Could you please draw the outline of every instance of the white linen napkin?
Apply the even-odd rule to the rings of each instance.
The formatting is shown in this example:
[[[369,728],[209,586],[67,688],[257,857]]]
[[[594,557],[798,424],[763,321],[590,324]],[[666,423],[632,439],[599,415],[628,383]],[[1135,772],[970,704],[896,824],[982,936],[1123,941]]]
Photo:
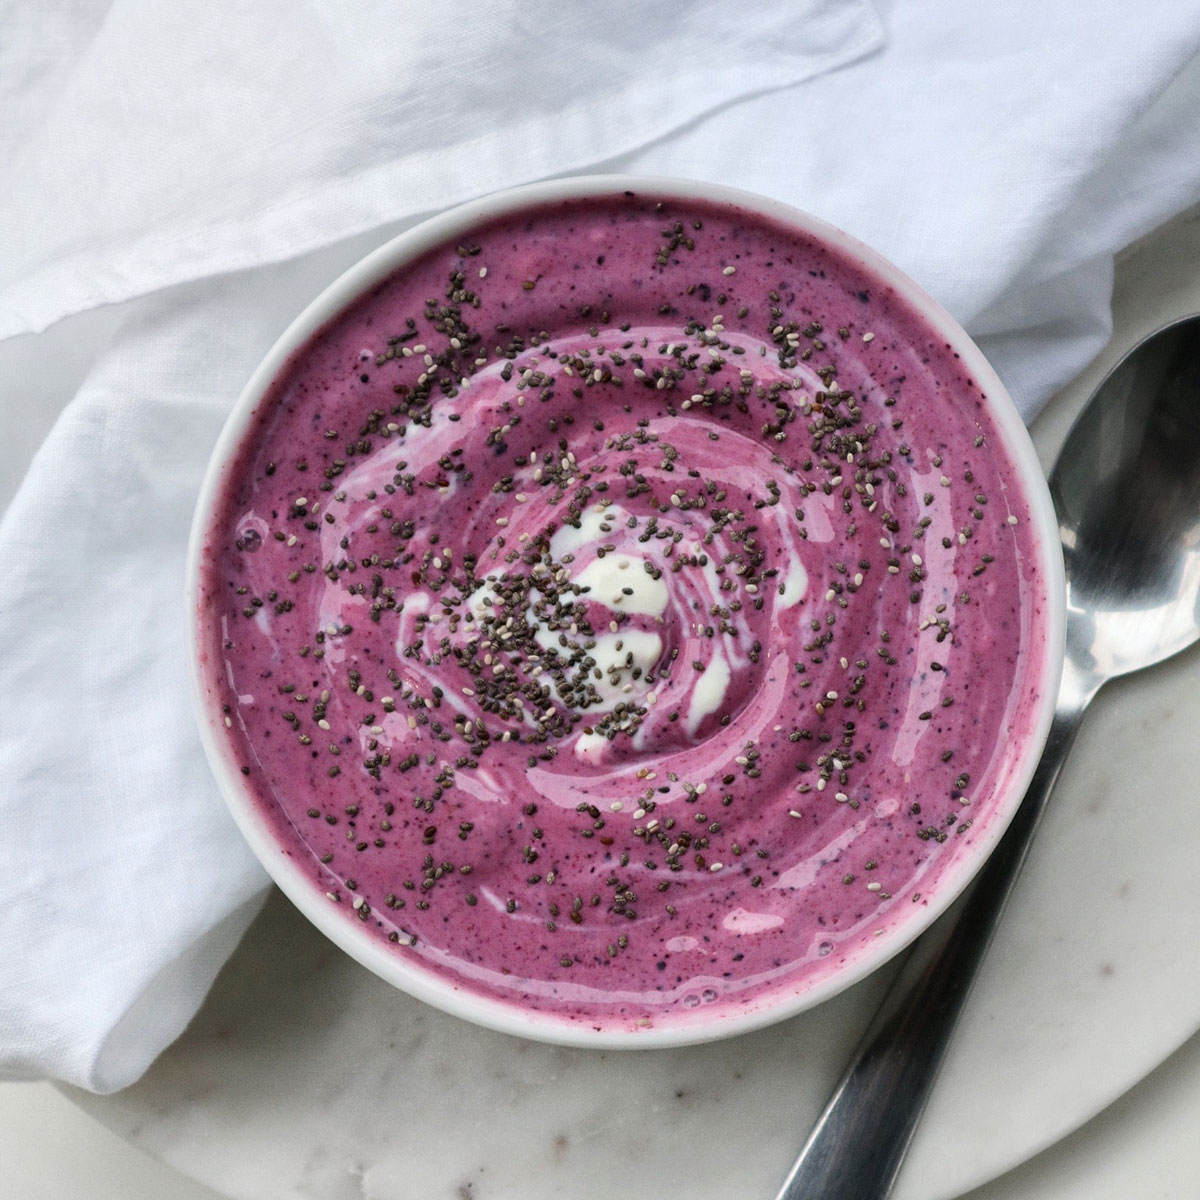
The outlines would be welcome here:
[[[37,397],[65,404],[0,525],[0,1076],[58,1078],[101,1092],[130,1084],[184,1027],[261,901],[265,880],[225,813],[203,761],[184,683],[183,566],[188,520],[208,454],[240,385],[290,317],[338,271],[414,217],[476,193],[544,176],[597,168],[675,174],[743,185],[809,209],[871,242],[931,290],[979,337],[1028,417],[1106,341],[1112,254],[1200,197],[1200,9],[1173,3],[1143,5],[1135,22],[1116,0],[966,6],[947,0],[905,6],[829,0],[567,6],[549,1],[315,5],[83,0],[53,10],[0,0],[0,339],[0,430],[38,428]]]
[[[708,110],[835,68],[878,47],[883,34],[867,0],[804,0],[753,4],[735,19],[721,0],[626,0],[618,6],[531,0],[461,0],[400,4],[371,0],[332,4],[114,1],[68,74],[56,80],[40,121],[16,146],[0,231],[0,333],[42,328],[63,315],[184,280],[289,257],[394,219],[528,179],[571,171],[667,135]],[[35,22],[25,52],[40,53]]]

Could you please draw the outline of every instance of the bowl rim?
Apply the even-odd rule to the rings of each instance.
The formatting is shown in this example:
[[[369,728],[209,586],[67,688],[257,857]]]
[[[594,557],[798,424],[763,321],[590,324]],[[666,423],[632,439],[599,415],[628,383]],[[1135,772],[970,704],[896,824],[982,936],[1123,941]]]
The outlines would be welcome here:
[[[696,1044],[755,1030],[788,1018],[842,992],[900,953],[941,915],[969,884],[1000,840],[1027,789],[1049,732],[1062,669],[1065,633],[1065,582],[1058,527],[1046,478],[1017,407],[989,362],[957,321],[903,271],[863,242],[823,219],[777,200],[724,185],[664,175],[576,175],[529,184],[474,198],[424,220],[384,242],[337,277],[299,312],[260,362],[235,401],[211,453],[195,507],[187,549],[185,589],[188,673],[193,709],[206,758],[234,823],[270,877],[309,921],[352,958],[395,987],[442,1010],[494,1030],[554,1044],[597,1049],[658,1048]],[[1038,686],[1031,732],[999,791],[996,812],[926,903],[906,909],[904,919],[890,918],[885,932],[852,955],[843,968],[792,994],[781,988],[765,990],[757,1002],[711,1014],[696,1008],[685,1021],[656,1020],[648,1028],[613,1028],[481,995],[398,953],[324,897],[297,859],[284,851],[242,778],[215,707],[206,698],[201,588],[205,541],[226,480],[261,401],[292,355],[342,311],[410,261],[492,219],[511,212],[567,200],[615,196],[627,192],[739,207],[809,235],[862,264],[897,292],[953,348],[976,383],[1015,469],[1034,524],[1044,632],[1041,660],[1030,677]]]

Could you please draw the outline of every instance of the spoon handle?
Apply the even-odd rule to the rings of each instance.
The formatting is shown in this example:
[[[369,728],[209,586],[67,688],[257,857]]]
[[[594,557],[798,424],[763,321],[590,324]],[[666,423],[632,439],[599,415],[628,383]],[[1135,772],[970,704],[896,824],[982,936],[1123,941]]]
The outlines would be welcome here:
[[[850,1063],[775,1200],[885,1200],[891,1189],[975,978],[1091,695],[1064,685],[1042,757],[1026,795],[1005,834],[980,873],[955,922],[944,934],[923,938],[904,965],[856,1049]]]

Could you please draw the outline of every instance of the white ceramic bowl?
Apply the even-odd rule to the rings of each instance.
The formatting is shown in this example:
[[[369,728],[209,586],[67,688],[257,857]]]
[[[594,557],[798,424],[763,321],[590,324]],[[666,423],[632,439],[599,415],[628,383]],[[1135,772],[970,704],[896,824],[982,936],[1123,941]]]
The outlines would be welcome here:
[[[541,183],[474,200],[427,221],[389,241],[346,272],[305,308],[262,361],[236,402],[216,446],[200,494],[192,530],[186,598],[192,657],[191,682],[203,745],[226,802],[240,830],[275,882],[324,934],[378,976],[434,1006],[492,1028],[545,1041],[594,1047],[660,1047],[708,1040],[760,1027],[801,1011],[850,986],[896,954],[939,916],[965,887],[1000,838],[1027,787],[1049,728],[1062,656],[1064,616],[1062,569],[1056,522],[1043,475],[1018,412],[985,358],[953,318],[904,274],[860,242],[827,223],[775,201],[725,187],[670,179],[596,176]],[[894,923],[841,971],[795,993],[772,994],[768,1001],[711,1019],[701,1010],[686,1022],[657,1024],[645,1029],[595,1028],[468,991],[393,950],[351,917],[345,905],[331,905],[293,858],[287,856],[248,791],[231,753],[218,706],[210,702],[202,652],[205,615],[199,607],[201,551],[230,466],[257,406],[291,355],[344,308],[417,257],[446,241],[466,240],[472,229],[502,213],[568,198],[615,195],[628,189],[686,200],[694,199],[739,206],[795,228],[856,259],[909,302],[957,353],[988,399],[991,415],[1019,474],[1035,522],[1040,578],[1045,582],[1045,646],[1032,677],[1041,680],[1031,735],[1013,750],[1016,760],[994,815],[927,904],[912,907],[907,919]]]

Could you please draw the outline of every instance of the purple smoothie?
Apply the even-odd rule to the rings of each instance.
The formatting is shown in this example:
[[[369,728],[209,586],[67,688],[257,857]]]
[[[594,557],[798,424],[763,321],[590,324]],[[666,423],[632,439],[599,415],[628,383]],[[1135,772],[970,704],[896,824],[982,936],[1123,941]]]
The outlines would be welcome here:
[[[331,904],[407,959],[473,993],[599,1029],[662,1027],[739,1012],[819,985],[931,899],[990,822],[1042,702],[1046,589],[1025,493],[976,381],[910,303],[849,255],[807,234],[730,206],[628,193],[525,208],[426,254],[349,307],[293,355],[265,395],[227,472],[202,551],[200,625],[206,700],[223,719],[230,752],[279,844]]]

